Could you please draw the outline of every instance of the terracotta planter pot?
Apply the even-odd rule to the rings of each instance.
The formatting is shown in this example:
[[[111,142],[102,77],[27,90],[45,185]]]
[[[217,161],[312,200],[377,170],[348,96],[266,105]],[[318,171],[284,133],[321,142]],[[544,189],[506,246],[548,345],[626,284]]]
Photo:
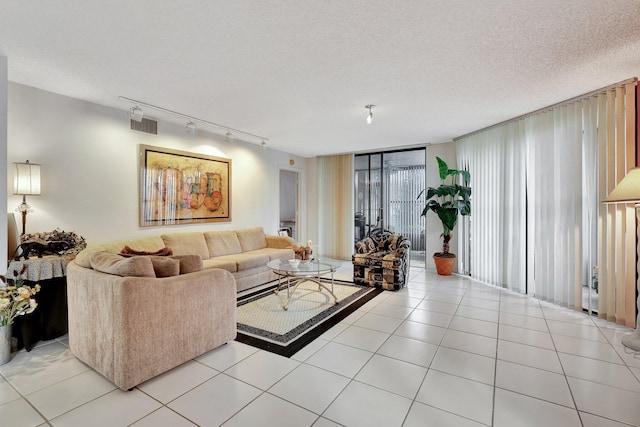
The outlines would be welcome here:
[[[451,275],[456,261],[456,256],[454,255],[450,257],[443,257],[435,255],[433,257],[436,266],[437,274],[447,276]]]

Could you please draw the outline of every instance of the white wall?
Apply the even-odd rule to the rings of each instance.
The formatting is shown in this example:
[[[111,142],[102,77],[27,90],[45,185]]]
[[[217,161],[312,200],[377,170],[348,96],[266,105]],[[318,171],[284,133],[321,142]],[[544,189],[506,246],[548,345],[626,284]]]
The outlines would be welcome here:
[[[223,136],[206,132],[199,128],[195,135],[185,133],[183,125],[158,121],[158,136],[130,131],[126,105],[120,110],[105,107],[10,82],[8,86],[8,157],[3,164],[27,160],[42,164],[42,195],[26,197],[35,211],[27,216],[27,232],[48,231],[58,228],[68,231],[72,230],[85,237],[90,244],[171,232],[196,231],[215,229],[234,229],[260,225],[270,234],[275,234],[279,224],[279,167],[288,165],[292,158],[303,173],[308,159],[269,149],[262,151],[257,145],[237,140],[231,144],[223,143]],[[232,159],[232,222],[156,227],[138,227],[138,163],[139,143],[223,157]],[[12,210],[22,201],[9,190],[8,208]],[[3,79],[0,71],[0,86]]]
[[[435,157],[440,157],[452,168],[456,168],[456,161],[455,144],[452,142],[441,144],[433,144],[426,147],[426,179],[427,187],[435,187],[439,186],[441,182],[439,176],[438,165]],[[432,255],[437,252],[442,252],[442,238],[440,237],[443,231],[441,222],[434,212],[428,211],[426,219],[426,240],[425,244],[426,258],[426,264],[427,268],[435,268],[432,258]],[[450,243],[450,252],[456,254],[458,247],[458,242],[456,234],[458,231],[458,226],[453,231]],[[457,264],[455,268],[457,272]]]

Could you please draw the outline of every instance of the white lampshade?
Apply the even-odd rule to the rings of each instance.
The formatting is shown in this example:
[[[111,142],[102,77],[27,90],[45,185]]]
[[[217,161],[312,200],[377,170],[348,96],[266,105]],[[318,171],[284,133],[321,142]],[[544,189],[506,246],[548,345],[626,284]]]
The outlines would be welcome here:
[[[41,190],[40,171],[40,164],[35,164],[27,162],[25,163],[14,163],[15,167],[14,184],[14,194],[19,195],[40,195]]]
[[[630,170],[624,178],[620,182],[602,202],[603,203],[640,203],[640,167],[637,167]]]

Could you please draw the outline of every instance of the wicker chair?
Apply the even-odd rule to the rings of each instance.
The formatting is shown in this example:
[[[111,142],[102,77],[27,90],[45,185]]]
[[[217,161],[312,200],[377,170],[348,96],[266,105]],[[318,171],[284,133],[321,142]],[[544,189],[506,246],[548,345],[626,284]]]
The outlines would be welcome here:
[[[352,257],[354,282],[370,286],[380,287],[386,290],[398,290],[403,288],[408,280],[411,243],[409,239],[385,230],[372,230],[370,236],[356,243],[355,248],[355,253]]]

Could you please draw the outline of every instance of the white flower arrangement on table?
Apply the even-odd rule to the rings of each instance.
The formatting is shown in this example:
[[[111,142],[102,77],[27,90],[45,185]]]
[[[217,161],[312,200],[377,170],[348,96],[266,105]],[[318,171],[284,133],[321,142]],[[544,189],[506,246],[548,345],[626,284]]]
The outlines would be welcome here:
[[[20,277],[23,272],[13,271],[14,278],[11,284],[7,284],[3,276],[0,286],[0,326],[11,325],[16,317],[27,314],[32,313],[38,305],[33,296],[40,291],[40,285],[37,284],[33,287],[23,284],[24,281]]]

